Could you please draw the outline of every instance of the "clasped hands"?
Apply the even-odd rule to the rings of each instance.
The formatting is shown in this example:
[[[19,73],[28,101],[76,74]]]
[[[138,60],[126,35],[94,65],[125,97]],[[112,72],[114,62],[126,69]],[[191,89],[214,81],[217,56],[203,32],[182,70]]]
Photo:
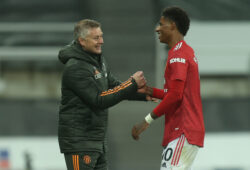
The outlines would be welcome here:
[[[132,75],[132,77],[135,81],[137,84],[138,88],[137,92],[140,93],[146,94],[146,100],[149,101],[158,102],[158,100],[150,96],[152,96],[152,91],[149,89],[152,89],[148,87],[147,84],[146,77],[145,79],[143,71],[138,71]]]
[[[144,87],[145,85],[146,87],[146,80],[144,76],[144,73],[142,71],[138,71],[132,75],[132,77],[135,81],[137,83],[138,89],[140,89]]]

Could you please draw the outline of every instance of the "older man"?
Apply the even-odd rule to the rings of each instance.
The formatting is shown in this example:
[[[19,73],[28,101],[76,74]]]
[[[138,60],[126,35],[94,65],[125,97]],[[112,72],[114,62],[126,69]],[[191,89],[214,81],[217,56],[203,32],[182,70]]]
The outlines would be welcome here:
[[[59,116],[59,143],[61,152],[64,153],[67,167],[68,170],[107,170],[107,159],[106,154],[107,140],[107,132],[108,108],[116,104],[125,99],[138,100],[146,100],[146,95],[137,94],[137,89],[142,87],[146,84],[142,71],[136,72],[133,76],[123,83],[113,77],[102,55],[103,35],[100,24],[97,21],[85,19],[77,23],[74,30],[74,36],[75,40],[69,45],[60,50],[59,55],[59,59],[65,66],[62,78],[62,95]]]

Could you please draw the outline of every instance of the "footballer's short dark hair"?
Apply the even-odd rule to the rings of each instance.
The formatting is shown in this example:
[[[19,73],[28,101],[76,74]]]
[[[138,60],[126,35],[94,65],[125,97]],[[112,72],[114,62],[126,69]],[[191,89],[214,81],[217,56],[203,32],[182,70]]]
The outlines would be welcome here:
[[[174,7],[168,7],[163,10],[162,15],[165,19],[169,19],[174,22],[175,22],[176,25],[179,32],[184,36],[185,36],[189,28],[190,22],[190,20],[188,14],[182,9],[178,7],[172,6]]]

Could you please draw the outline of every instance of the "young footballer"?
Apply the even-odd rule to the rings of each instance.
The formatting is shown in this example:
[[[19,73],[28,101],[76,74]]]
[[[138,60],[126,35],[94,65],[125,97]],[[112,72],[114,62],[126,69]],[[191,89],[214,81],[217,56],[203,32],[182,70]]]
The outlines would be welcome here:
[[[164,115],[165,117],[165,125],[164,136],[162,144],[164,148],[163,150],[161,166],[161,170],[187,170],[191,169],[194,160],[200,147],[203,147],[205,131],[203,118],[202,107],[200,92],[200,82],[198,68],[198,63],[193,50],[184,40],[184,37],[189,29],[190,19],[183,9],[176,7],[169,7],[163,10],[159,25],[156,29],[157,34],[158,33],[160,42],[165,43],[170,47],[164,76],[165,80],[164,89],[159,89],[146,86],[138,90],[140,92],[162,100],[158,106],[150,113],[145,118],[142,122],[134,126],[132,130],[132,135],[135,140],[138,140],[141,133],[148,128],[151,123],[156,119]]]

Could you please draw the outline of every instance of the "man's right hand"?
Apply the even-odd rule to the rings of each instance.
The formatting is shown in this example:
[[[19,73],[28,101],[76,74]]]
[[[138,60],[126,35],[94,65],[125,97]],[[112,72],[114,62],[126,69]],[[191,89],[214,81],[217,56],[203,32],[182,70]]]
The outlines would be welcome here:
[[[137,90],[138,93],[143,93],[149,96],[152,96],[153,94],[153,88],[146,85],[142,87]]]
[[[138,88],[140,88],[146,85],[146,81],[144,75],[142,71],[137,71],[137,72],[133,74],[132,78],[134,79],[137,84]]]

